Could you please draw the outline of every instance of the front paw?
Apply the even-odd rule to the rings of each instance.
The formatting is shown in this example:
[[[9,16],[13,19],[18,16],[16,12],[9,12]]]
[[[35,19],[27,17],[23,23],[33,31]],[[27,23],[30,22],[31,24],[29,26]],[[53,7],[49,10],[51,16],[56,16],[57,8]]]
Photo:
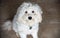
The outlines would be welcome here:
[[[37,34],[33,33],[32,36],[34,38],[38,38],[38,34],[36,33]]]
[[[27,38],[27,35],[23,33],[19,33],[20,37],[21,38]]]
[[[20,37],[19,33],[16,33],[17,38],[21,38]]]

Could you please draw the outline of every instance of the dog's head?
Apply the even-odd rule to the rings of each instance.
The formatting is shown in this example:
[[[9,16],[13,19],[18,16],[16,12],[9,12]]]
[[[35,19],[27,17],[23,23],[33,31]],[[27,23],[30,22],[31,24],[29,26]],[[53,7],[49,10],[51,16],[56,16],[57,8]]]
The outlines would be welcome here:
[[[33,4],[29,2],[29,3],[24,2],[18,9],[17,11],[18,19],[17,19],[19,22],[32,25],[32,24],[39,23],[40,22],[41,24],[42,18],[42,11],[39,5],[37,4]]]

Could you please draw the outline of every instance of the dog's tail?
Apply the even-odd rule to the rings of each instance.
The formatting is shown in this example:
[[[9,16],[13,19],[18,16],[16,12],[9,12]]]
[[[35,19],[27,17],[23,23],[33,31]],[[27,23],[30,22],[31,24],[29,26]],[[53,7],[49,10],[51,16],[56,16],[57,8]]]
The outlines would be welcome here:
[[[10,21],[6,21],[2,26],[2,30],[9,30],[7,31],[12,30],[12,22]]]

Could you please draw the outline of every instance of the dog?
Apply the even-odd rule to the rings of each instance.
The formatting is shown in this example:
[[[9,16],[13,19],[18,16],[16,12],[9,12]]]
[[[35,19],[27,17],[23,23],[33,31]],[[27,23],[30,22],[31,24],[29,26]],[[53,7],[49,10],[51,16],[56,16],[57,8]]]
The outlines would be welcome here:
[[[16,15],[14,17],[12,24],[12,28],[16,33],[17,37],[26,38],[27,38],[27,35],[32,35],[33,38],[38,38],[38,36],[39,24],[40,23],[42,22],[42,12],[43,14],[41,7],[37,4],[29,2],[25,2],[23,3],[18,7]]]

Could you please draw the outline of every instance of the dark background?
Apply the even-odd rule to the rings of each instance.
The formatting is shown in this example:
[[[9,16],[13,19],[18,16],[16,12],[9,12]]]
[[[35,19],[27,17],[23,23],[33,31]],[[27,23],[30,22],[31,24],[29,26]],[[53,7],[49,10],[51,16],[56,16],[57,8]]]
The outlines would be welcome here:
[[[17,36],[16,36],[14,31],[3,31],[1,28],[2,25],[5,21],[10,20],[12,21],[13,18],[16,13],[17,9],[21,4],[22,3],[25,1],[35,2],[36,3],[40,5],[43,11],[43,20],[41,24],[40,23],[40,28],[38,34],[39,38],[60,38],[60,0],[0,0],[0,30],[1,38],[17,38]],[[31,38],[31,36],[28,36],[28,38]]]

